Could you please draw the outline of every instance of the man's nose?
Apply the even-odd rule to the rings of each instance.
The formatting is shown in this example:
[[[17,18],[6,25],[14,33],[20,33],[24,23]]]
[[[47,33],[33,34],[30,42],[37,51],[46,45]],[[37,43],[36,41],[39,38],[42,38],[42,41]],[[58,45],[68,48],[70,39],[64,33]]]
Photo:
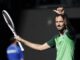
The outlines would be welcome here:
[[[58,25],[60,25],[59,21],[57,24]]]

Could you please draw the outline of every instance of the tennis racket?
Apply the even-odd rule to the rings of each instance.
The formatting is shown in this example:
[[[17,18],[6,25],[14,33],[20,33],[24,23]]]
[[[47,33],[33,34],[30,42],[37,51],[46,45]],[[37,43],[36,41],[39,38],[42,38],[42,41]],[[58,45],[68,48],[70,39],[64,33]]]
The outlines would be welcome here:
[[[2,13],[4,19],[6,23],[12,32],[15,38],[15,36],[17,36],[16,32],[15,31],[15,27],[11,17],[9,13],[5,10],[3,10]],[[24,51],[24,49],[21,43],[19,41],[18,43],[22,51]]]

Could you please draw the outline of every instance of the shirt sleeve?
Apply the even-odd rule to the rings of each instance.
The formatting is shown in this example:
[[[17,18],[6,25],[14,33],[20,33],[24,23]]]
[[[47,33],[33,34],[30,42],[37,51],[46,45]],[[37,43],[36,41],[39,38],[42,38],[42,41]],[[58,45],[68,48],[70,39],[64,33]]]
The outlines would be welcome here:
[[[47,40],[47,44],[51,47],[54,47],[55,45],[55,38],[53,37],[48,41]]]

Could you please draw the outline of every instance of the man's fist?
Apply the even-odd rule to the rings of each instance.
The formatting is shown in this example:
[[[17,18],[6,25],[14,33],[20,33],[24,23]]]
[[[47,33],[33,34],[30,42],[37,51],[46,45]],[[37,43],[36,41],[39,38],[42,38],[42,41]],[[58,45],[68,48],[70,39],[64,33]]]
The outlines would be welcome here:
[[[64,8],[63,7],[59,7],[55,10],[52,10],[58,14],[62,14],[63,16],[64,12]]]
[[[23,39],[19,36],[15,36],[14,39],[18,40],[16,41],[21,41]]]

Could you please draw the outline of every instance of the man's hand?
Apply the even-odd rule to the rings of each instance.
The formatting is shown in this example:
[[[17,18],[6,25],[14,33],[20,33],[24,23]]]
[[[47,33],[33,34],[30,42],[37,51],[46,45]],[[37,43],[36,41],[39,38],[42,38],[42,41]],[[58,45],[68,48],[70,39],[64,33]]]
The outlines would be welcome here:
[[[58,14],[62,14],[63,16],[64,12],[64,8],[63,7],[59,7],[55,10],[52,10]]]
[[[18,40],[16,41],[21,41],[23,39],[19,36],[15,36],[14,39]]]

